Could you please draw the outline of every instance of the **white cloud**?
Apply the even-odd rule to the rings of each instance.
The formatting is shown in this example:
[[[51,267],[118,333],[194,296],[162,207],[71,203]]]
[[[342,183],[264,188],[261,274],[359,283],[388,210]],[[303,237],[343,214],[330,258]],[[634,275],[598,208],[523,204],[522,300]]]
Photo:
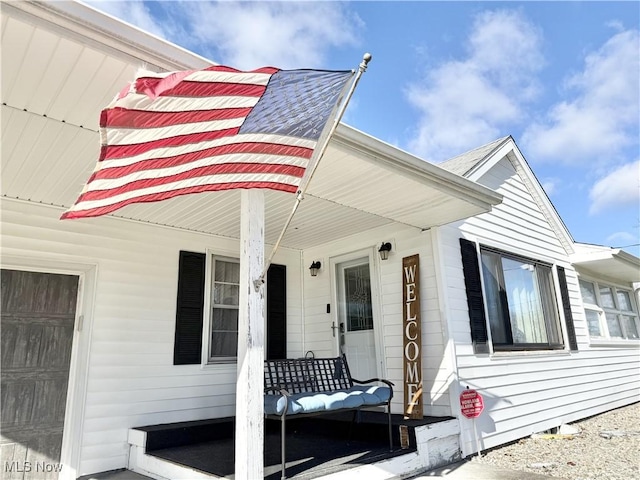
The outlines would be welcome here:
[[[451,156],[495,139],[501,135],[501,129],[522,119],[522,105],[535,97],[539,89],[534,75],[541,69],[544,61],[540,51],[541,36],[537,29],[520,12],[504,10],[482,12],[476,17],[467,45],[468,53],[466,58],[445,63],[427,73],[424,79],[409,86],[406,97],[419,110],[421,115],[414,138],[410,142],[409,148],[417,154],[432,161],[442,161]]]
[[[640,112],[640,57],[638,53],[639,31],[628,30],[614,35],[598,50],[587,55],[583,71],[570,77],[566,84],[569,93],[574,93],[574,97],[553,106],[545,119],[531,125],[523,135],[522,142],[531,157],[540,160],[560,161],[568,164],[600,166],[610,164],[624,148],[638,144],[638,128]]]
[[[127,22],[147,32],[162,38],[169,39],[174,35],[169,24],[157,22],[146,5],[140,1],[87,1],[86,3],[114,17]]]
[[[271,64],[281,68],[319,67],[323,65],[329,48],[337,46],[357,44],[357,34],[363,25],[359,17],[349,12],[344,4],[335,2],[228,2],[186,2],[190,5],[184,12],[191,27],[190,31],[191,37],[189,47],[211,52],[209,56],[215,56],[214,60],[242,69],[251,69]]]
[[[555,193],[557,186],[559,182],[559,179],[555,178],[547,178],[542,180],[541,184],[546,193],[549,197],[554,193]]]
[[[624,231],[619,231],[621,232],[616,232],[610,235],[606,239],[607,245],[619,246],[630,245],[638,242],[638,237],[628,232]]]
[[[186,48],[199,53],[215,62],[241,69],[251,69],[269,65],[281,68],[311,68],[324,66],[328,49],[338,46],[358,44],[358,35],[364,25],[360,18],[349,10],[345,4],[336,2],[233,2],[187,1],[153,2],[149,8],[145,2],[92,2],[95,7]]]
[[[606,210],[634,205],[640,209],[640,160],[638,160],[619,167],[597,182],[591,189],[589,195],[591,202],[589,214],[597,214]]]

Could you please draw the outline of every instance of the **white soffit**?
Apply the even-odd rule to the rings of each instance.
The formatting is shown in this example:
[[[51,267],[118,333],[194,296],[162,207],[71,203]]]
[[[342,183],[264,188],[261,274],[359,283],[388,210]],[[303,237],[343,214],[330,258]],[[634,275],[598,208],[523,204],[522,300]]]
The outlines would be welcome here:
[[[576,253],[570,256],[573,265],[579,270],[592,275],[597,278],[604,278],[614,281],[631,283],[640,282],[640,258],[622,250],[618,249],[600,246],[584,244],[575,244]]]
[[[130,81],[139,67],[153,61],[156,69],[179,68],[201,68],[206,64],[204,59],[77,3],[47,4],[19,2],[19,9],[2,2],[2,118],[1,192],[4,197],[66,207],[73,203],[94,168],[99,151],[98,121],[101,109]],[[305,248],[394,222],[426,229],[487,211],[502,198],[490,190],[421,160],[347,126],[340,125],[311,183],[309,190],[282,244],[294,248]],[[113,216],[212,234],[239,237],[239,192],[230,191],[184,196],[157,204],[137,204],[120,209]],[[267,242],[275,240],[294,203],[295,195],[278,192],[266,192]],[[59,4],[73,11],[73,16],[54,13]]]

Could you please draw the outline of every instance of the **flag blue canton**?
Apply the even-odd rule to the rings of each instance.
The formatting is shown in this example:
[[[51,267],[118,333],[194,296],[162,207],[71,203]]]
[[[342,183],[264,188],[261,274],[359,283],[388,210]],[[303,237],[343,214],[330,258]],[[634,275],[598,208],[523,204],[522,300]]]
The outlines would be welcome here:
[[[318,140],[345,84],[352,77],[353,71],[337,71],[333,72],[306,70],[277,71],[271,78],[264,93],[245,120],[239,131],[240,134],[259,133],[266,133],[291,136],[313,140]]]

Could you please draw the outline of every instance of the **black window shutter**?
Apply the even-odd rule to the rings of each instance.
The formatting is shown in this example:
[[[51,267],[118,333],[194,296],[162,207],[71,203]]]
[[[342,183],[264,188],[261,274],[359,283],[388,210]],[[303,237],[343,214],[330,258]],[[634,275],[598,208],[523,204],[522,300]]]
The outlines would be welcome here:
[[[577,339],[576,336],[574,322],[569,297],[565,271],[564,267],[556,266],[557,270],[563,310],[566,323],[569,347],[571,351],[578,351]]]
[[[460,238],[461,255],[462,261],[470,320],[471,335],[475,353],[489,353],[488,336],[482,291],[480,271],[478,263],[476,246],[473,242]]]
[[[271,264],[268,270],[267,277],[266,322],[267,323],[266,346],[266,356],[268,360],[281,359],[285,359],[287,354],[286,347],[286,266],[283,265]]]
[[[205,254],[184,251],[180,251],[177,300],[175,337],[174,348],[174,365],[199,364],[201,360],[204,301],[205,265],[206,258]]]

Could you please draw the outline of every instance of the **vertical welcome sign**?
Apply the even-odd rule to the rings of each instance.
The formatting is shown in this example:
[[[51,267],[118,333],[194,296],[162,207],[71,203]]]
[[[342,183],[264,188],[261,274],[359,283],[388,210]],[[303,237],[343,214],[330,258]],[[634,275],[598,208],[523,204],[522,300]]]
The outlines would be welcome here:
[[[402,267],[403,289],[403,305],[404,309],[403,328],[404,397],[405,413],[405,418],[418,419],[423,418],[421,347],[420,293],[419,260],[419,254],[403,258]]]

